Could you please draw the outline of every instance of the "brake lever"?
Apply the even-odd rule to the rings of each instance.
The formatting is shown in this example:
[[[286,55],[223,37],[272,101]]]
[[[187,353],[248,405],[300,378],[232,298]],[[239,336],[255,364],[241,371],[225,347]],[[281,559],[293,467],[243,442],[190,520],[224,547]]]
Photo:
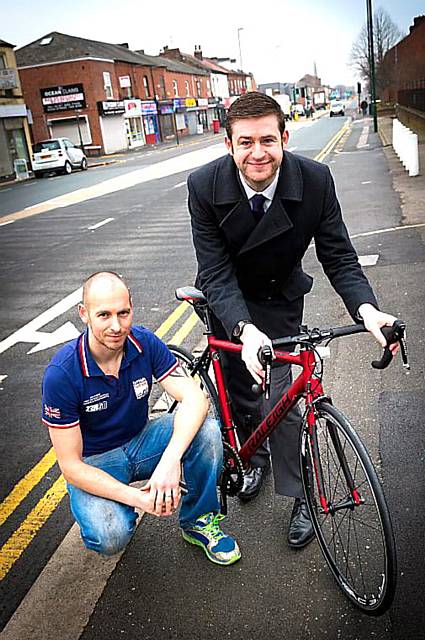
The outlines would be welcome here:
[[[405,333],[405,323],[397,318],[391,327],[383,327],[381,330],[387,342],[387,345],[380,360],[375,360],[371,363],[373,368],[382,370],[388,366],[393,358],[393,354],[389,348],[389,345],[399,342],[401,350],[401,354],[403,362],[403,366],[408,370],[410,370],[410,366],[407,357],[407,347],[404,339]]]
[[[271,348],[267,344],[263,347],[259,349],[258,356],[259,360],[263,366],[265,373],[264,381],[263,385],[257,384],[252,385],[252,390],[255,394],[259,395],[264,392],[267,400],[270,398],[271,380],[271,368],[273,357],[273,353]]]

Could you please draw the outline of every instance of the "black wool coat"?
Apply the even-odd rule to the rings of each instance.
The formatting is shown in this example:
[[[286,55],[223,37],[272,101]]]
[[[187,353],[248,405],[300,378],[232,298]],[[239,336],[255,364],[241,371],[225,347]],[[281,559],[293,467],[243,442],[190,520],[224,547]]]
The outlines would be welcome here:
[[[230,336],[236,324],[241,320],[250,320],[271,337],[280,337],[296,331],[301,320],[304,295],[312,289],[313,279],[302,270],[302,259],[313,239],[317,256],[328,278],[354,320],[359,306],[367,302],[377,307],[376,298],[360,266],[343,220],[332,177],[326,165],[285,151],[274,198],[264,217],[256,224],[233,158],[227,155],[207,164],[191,174],[188,179],[189,201],[193,240],[198,263],[198,272],[195,285],[203,291],[211,308]]]

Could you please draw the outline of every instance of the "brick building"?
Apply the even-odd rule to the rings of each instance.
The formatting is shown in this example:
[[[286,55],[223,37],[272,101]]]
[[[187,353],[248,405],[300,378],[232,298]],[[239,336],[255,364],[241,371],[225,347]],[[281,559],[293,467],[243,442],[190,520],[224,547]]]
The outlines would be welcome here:
[[[24,101],[14,51],[15,46],[0,39],[0,180],[10,179],[20,174],[19,170],[23,168],[25,174],[25,163],[29,164],[31,149],[31,143],[27,107]]]
[[[397,102],[403,105],[425,111],[425,15],[414,17],[414,22],[410,29],[410,33],[388,51],[379,70],[380,80],[384,87],[383,99],[388,102]]]
[[[35,141],[50,137],[65,136],[77,144],[83,144],[88,153],[108,153],[156,142],[178,134],[196,133],[198,126],[202,121],[200,115],[211,94],[208,82],[208,72],[180,62],[129,50],[127,43],[119,45],[85,39],[53,32],[15,51],[25,99],[33,114],[33,133]]]

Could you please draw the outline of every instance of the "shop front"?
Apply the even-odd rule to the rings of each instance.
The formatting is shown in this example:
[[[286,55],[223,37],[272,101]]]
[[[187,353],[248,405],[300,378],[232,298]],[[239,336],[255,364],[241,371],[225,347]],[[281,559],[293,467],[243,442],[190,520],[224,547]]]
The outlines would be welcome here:
[[[158,118],[157,105],[155,101],[142,101],[143,124],[146,142],[148,144],[155,144],[160,142],[160,135]]]
[[[188,130],[189,135],[193,135],[199,133],[200,129],[199,127],[200,123],[198,119],[198,109],[196,99],[192,98],[185,98],[186,113]]]
[[[127,149],[127,136],[124,116],[125,112],[124,100],[110,100],[106,101],[99,101],[97,104],[99,115],[99,120],[102,134],[104,153],[109,154]]]
[[[143,123],[142,101],[135,98],[133,99],[124,100],[125,112],[125,123],[128,148],[131,149],[140,147],[145,145],[146,143],[144,132]]]
[[[88,115],[82,111],[87,108],[85,96],[84,87],[82,83],[76,83],[69,85],[54,86],[40,89],[41,99],[50,137],[54,138],[59,137],[65,137],[70,139],[74,144],[87,147],[91,145],[92,139]]]
[[[14,104],[10,105],[0,105],[0,179],[15,178],[17,162],[24,160],[28,169],[31,169],[30,160],[30,151],[29,134],[27,120],[27,110],[25,104]]]
[[[158,102],[159,114],[159,123],[162,139],[163,141],[171,139],[176,137],[175,114],[173,100],[163,100]]]

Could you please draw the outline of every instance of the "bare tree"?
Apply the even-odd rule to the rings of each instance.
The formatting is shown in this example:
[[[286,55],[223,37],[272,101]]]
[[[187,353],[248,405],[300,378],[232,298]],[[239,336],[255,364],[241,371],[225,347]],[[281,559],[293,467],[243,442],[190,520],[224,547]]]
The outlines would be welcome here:
[[[383,64],[384,57],[388,50],[402,38],[403,34],[391,18],[387,11],[380,6],[374,13],[373,18],[373,27],[374,53],[376,73],[376,91],[378,97],[387,83],[388,78],[386,76],[387,72]],[[368,38],[367,24],[364,24],[357,39],[353,44],[350,56],[350,66],[357,70],[370,89],[370,58]]]

